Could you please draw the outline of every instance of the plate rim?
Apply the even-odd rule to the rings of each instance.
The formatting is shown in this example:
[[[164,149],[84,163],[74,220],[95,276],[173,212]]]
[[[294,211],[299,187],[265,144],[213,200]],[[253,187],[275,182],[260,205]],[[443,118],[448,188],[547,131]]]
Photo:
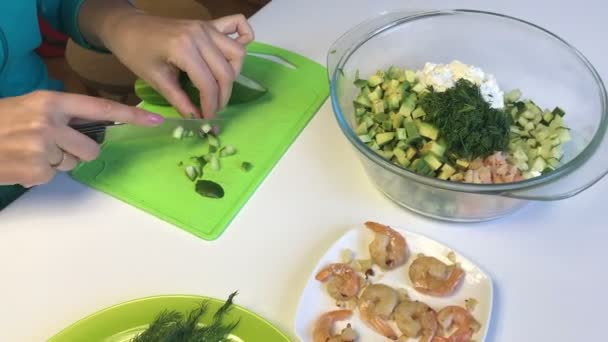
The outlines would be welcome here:
[[[151,296],[140,297],[110,305],[87,315],[79,319],[52,335],[47,341],[51,342],[60,337],[61,335],[95,317],[95,316],[99,316],[118,308],[136,304],[137,303],[160,299],[177,299],[184,300],[188,299],[199,300],[208,300],[217,304],[222,304],[227,301],[218,298],[201,295],[191,294],[182,294],[176,293],[173,294],[149,295]],[[238,304],[233,304],[234,309],[240,310],[252,316],[259,321],[263,322],[268,327],[273,330],[287,342],[291,341],[287,335],[262,316]]]
[[[453,248],[448,244],[444,243],[440,240],[432,238],[422,233],[401,228],[395,225],[386,225],[402,233],[406,233],[406,240],[408,235],[409,234],[416,235],[434,242],[448,248],[456,254],[463,257],[483,274],[488,279],[489,291],[489,312],[488,321],[485,327],[482,341],[486,341],[488,334],[490,330],[490,326],[493,320],[494,304],[494,280],[485,269],[480,266],[465,254],[461,253],[458,249]],[[301,341],[305,341],[298,331],[298,318],[303,302],[303,297],[311,281],[314,280],[314,275],[315,271],[319,266],[322,259],[343,239],[349,234],[358,232],[356,231],[365,228],[363,223],[357,226],[353,225],[353,228],[349,228],[341,235],[330,244],[330,245],[317,260],[314,266],[310,271],[308,278],[300,294],[295,314],[293,319],[294,335]]]

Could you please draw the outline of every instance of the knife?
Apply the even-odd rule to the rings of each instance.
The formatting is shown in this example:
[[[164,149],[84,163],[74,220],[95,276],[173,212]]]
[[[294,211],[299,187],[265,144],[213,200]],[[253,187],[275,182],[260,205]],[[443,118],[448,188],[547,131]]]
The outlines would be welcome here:
[[[96,141],[97,143],[102,144],[109,132],[112,140],[130,140],[144,138],[162,137],[163,136],[170,137],[173,132],[180,126],[187,131],[192,131],[196,134],[206,125],[213,127],[218,127],[225,120],[221,119],[196,119],[174,118],[164,118],[163,124],[151,127],[134,125],[109,121],[99,121],[75,124],[69,126]]]

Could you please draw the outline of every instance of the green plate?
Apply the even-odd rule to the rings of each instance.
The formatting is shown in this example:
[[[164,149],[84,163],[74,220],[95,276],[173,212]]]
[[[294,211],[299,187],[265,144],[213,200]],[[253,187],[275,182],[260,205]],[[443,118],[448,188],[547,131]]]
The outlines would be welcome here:
[[[98,341],[109,342],[126,342],[145,329],[163,309],[176,310],[186,314],[200,305],[203,300],[209,300],[209,312],[214,312],[225,303],[225,301],[207,297],[186,295],[169,295],[148,297],[127,302],[110,307],[78,321],[51,338],[48,342],[70,342],[81,341],[94,342]],[[290,341],[286,336],[268,322],[259,316],[235,304],[227,316],[227,320],[240,319],[240,323],[232,334],[236,337],[235,342],[241,340],[245,342],[252,341],[277,342]],[[204,324],[210,322],[211,314],[207,314],[200,322]]]

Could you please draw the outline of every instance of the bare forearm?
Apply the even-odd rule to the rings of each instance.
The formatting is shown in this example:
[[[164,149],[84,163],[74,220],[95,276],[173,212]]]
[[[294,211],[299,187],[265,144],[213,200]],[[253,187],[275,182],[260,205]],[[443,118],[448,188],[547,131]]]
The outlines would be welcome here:
[[[81,32],[86,40],[92,44],[99,47],[111,48],[109,41],[119,23],[128,17],[140,13],[139,11],[130,4],[128,0],[87,0],[82,6],[79,15],[79,25]]]

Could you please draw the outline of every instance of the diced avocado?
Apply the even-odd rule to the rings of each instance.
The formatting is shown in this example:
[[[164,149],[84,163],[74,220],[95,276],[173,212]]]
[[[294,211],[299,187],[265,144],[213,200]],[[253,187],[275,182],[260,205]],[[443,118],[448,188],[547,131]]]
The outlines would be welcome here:
[[[531,172],[543,172],[547,166],[546,160],[539,156],[534,161],[530,169]]]
[[[442,162],[433,154],[428,154],[423,157],[425,162],[428,164],[430,168],[434,171],[438,169],[442,166]]]
[[[372,141],[371,138],[368,134],[360,134],[362,135],[358,135],[359,139],[364,143],[367,143]]]
[[[385,110],[384,101],[380,100],[377,100],[372,103],[372,111],[374,114],[383,113],[384,113]]]
[[[406,81],[412,84],[416,81],[416,74],[414,71],[410,70],[406,70],[405,73],[405,75]]]
[[[518,101],[522,94],[520,90],[518,89],[513,89],[504,95],[504,98],[505,102],[512,103]]]
[[[456,173],[456,171],[453,167],[446,163],[442,166],[440,175],[437,177],[444,180],[448,180],[450,177]]]
[[[461,159],[457,159],[456,162],[457,166],[462,167],[460,168],[467,169],[469,166],[469,162],[467,160]]]
[[[418,124],[418,128],[420,135],[421,135],[428,138],[432,140],[437,140],[439,133],[438,129],[434,126],[431,124],[425,122],[421,122]]]
[[[370,76],[368,80],[368,85],[371,87],[375,87],[379,85],[384,81],[383,77],[377,74],[373,74],[375,75]]]
[[[387,132],[383,133],[380,133],[375,136],[376,141],[379,146],[381,146],[393,140],[395,136],[395,133],[393,132]]]
[[[355,104],[356,103],[367,108],[371,108],[372,103],[371,102],[368,97],[363,95],[359,95],[355,100]]]
[[[416,149],[410,146],[406,151],[406,158],[410,160],[416,155],[417,151]]]
[[[426,115],[426,113],[421,107],[417,107],[412,113],[412,117],[415,119],[420,118]]]
[[[405,128],[397,128],[396,133],[397,140],[405,140],[407,139],[406,130]]]

